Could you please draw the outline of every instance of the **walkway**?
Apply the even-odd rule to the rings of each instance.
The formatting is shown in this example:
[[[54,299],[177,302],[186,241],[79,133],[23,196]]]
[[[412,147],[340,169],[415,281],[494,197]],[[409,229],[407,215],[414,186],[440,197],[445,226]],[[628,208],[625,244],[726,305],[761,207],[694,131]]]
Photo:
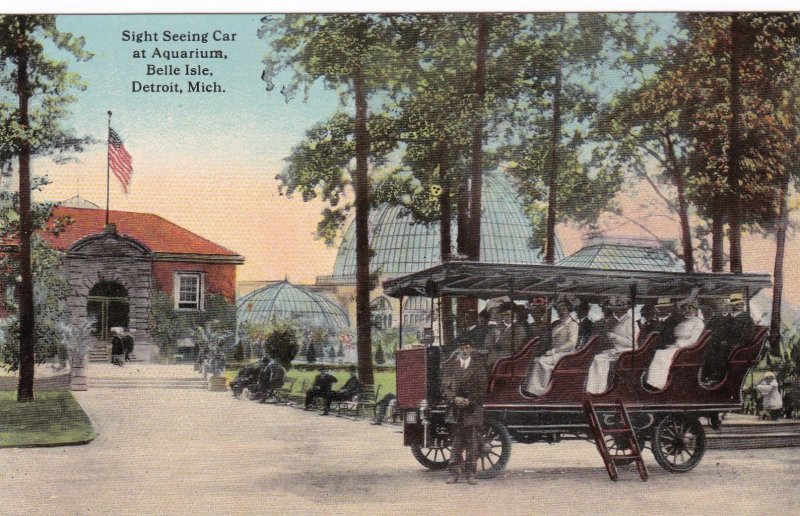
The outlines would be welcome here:
[[[397,426],[372,427],[365,421],[326,417],[288,407],[234,400],[230,394],[196,389],[93,389],[75,395],[95,423],[99,437],[86,446],[48,449],[0,449],[0,496],[3,514],[390,514],[484,514],[579,513],[612,514],[666,511],[672,514],[731,514],[771,512],[796,513],[796,472],[800,463],[800,449],[726,451],[709,450],[699,468],[685,475],[671,475],[658,468],[648,452],[646,458],[651,473],[650,482],[640,483],[634,471],[622,470],[620,483],[609,482],[593,444],[572,441],[555,445],[515,445],[508,468],[501,476],[473,487],[444,485],[446,473],[423,470],[403,445]],[[168,374],[179,377],[191,371],[191,366],[176,366]],[[463,497],[455,509],[454,494]]]

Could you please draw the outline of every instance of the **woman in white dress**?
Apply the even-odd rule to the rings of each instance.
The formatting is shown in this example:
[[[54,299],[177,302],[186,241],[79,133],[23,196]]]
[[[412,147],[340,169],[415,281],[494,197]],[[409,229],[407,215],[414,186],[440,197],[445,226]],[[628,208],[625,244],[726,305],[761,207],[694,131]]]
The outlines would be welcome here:
[[[572,307],[568,301],[564,300],[555,305],[560,318],[551,325],[551,336],[552,348],[542,356],[535,359],[534,366],[526,390],[533,395],[541,395],[547,390],[552,372],[555,366],[562,357],[574,351],[578,340],[579,325],[571,316]]]
[[[663,389],[666,385],[669,372],[674,356],[680,348],[688,347],[694,345],[702,333],[705,326],[704,322],[698,315],[698,305],[694,302],[685,304],[684,311],[686,318],[677,325],[674,330],[675,342],[664,349],[656,351],[647,373],[646,380],[647,384],[658,389]]]
[[[634,320],[632,310],[628,309],[626,300],[614,300],[608,302],[606,306],[610,309],[613,320],[609,318],[609,323],[613,323],[612,331],[606,333],[605,338],[613,347],[595,355],[588,372],[586,390],[593,394],[600,394],[608,390],[608,378],[612,367],[622,352],[633,349],[633,343],[638,339],[639,327]]]

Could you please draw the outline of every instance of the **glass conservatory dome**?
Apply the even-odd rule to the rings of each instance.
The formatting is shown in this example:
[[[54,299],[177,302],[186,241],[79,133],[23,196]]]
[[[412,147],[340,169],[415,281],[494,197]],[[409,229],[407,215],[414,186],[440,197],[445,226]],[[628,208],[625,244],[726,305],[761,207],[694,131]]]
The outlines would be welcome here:
[[[524,209],[518,193],[505,173],[498,171],[484,172],[482,199],[483,208],[481,218],[481,261],[495,263],[535,264],[542,262],[542,250],[529,244],[535,230]],[[410,216],[404,215],[402,207],[385,204],[371,210],[369,219],[370,245],[374,252],[371,262],[371,272],[379,270],[388,277],[415,272],[440,263],[440,234],[438,222],[429,225],[413,224]],[[356,257],[355,246],[355,224],[351,223],[339,248],[333,271],[333,277],[349,277],[355,274]],[[452,226],[453,253],[456,251],[457,226],[455,221]],[[556,260],[564,256],[560,243],[556,241]]]
[[[679,272],[684,272],[683,262],[676,259],[672,253],[665,249],[608,243],[585,246],[568,257],[556,263],[561,266],[616,270],[637,271]]]
[[[278,320],[292,319],[305,328],[315,328],[326,329],[334,333],[349,329],[349,319],[345,310],[324,296],[304,288],[291,285],[288,281],[273,284],[250,293],[237,300],[237,317],[239,323],[246,322],[263,325],[269,324],[273,317]]]

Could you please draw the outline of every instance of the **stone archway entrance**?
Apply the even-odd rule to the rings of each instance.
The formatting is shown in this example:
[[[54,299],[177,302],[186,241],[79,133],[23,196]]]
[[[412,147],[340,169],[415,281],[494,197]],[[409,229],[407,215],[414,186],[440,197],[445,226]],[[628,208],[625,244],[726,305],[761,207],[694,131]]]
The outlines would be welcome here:
[[[94,335],[101,340],[107,340],[111,338],[110,327],[128,327],[130,320],[130,310],[128,292],[120,283],[113,281],[99,281],[88,292],[86,309],[87,315],[95,320]]]

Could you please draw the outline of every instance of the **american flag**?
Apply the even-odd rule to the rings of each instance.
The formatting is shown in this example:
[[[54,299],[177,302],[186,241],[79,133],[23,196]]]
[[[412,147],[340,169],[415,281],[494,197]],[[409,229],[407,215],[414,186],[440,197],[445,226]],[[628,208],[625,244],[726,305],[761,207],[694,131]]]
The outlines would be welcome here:
[[[128,193],[133,172],[132,163],[132,158],[125,148],[124,144],[119,136],[113,129],[109,128],[108,158],[110,169],[120,181],[125,194]]]

